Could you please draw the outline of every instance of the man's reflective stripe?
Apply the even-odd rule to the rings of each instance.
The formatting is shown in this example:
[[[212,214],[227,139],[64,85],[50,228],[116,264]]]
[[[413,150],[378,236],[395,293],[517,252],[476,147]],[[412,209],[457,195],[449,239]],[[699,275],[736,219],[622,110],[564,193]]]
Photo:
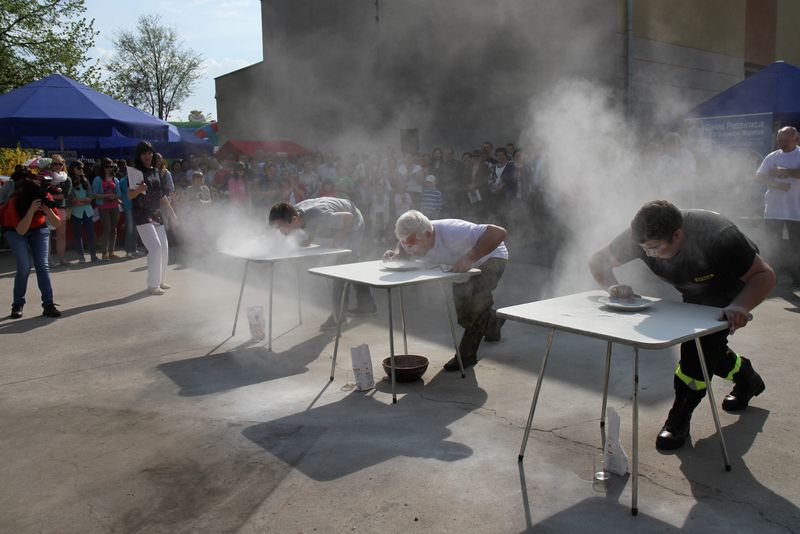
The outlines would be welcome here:
[[[679,362],[676,367],[675,374],[679,379],[687,385],[691,390],[696,391],[700,391],[706,389],[707,385],[704,381],[695,379],[690,377],[682,372]]]
[[[731,381],[732,381],[735,374],[739,371],[742,364],[742,358],[737,353],[736,355],[736,360],[735,364],[733,368],[730,372],[725,378],[726,380]]]

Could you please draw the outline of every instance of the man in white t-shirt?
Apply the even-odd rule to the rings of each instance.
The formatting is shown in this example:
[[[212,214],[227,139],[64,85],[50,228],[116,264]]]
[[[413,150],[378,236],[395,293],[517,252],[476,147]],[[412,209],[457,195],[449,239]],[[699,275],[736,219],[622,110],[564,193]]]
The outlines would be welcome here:
[[[779,149],[766,156],[756,173],[756,179],[768,188],[764,198],[764,217],[768,233],[777,241],[779,254],[778,268],[791,274],[793,286],[800,286],[800,180],[800,147],[798,147],[798,132],[794,127],[788,126],[780,129],[777,134],[777,145]],[[782,238],[785,225],[789,238],[788,244],[784,246]]]
[[[395,231],[399,243],[396,249],[384,253],[384,262],[409,255],[423,258],[427,265],[447,265],[455,272],[467,272],[473,267],[480,268],[482,274],[468,278],[467,282],[453,284],[453,296],[458,322],[465,330],[459,345],[459,351],[464,367],[475,365],[477,361],[477,351],[482,339],[499,342],[504,319],[498,319],[492,306],[494,302],[492,293],[501,278],[508,260],[508,252],[504,243],[507,232],[503,227],[487,224],[477,224],[457,219],[430,220],[419,211],[411,210],[401,215],[397,221]],[[444,365],[445,371],[456,371],[460,369],[455,356]]]

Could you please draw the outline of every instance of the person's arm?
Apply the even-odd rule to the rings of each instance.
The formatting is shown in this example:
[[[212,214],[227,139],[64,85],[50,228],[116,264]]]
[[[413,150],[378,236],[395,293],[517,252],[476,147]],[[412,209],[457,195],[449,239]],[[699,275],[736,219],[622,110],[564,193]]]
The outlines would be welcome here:
[[[773,175],[774,169],[770,170],[769,174],[757,173],[755,177],[757,182],[758,182],[766,187],[786,192],[790,189],[790,184],[778,181],[772,178],[774,176],[778,177],[774,173]]]
[[[170,222],[175,227],[179,222],[178,218],[174,210],[169,197],[164,194],[161,198],[161,208],[165,211]]]
[[[593,277],[601,287],[605,288],[610,296],[620,298],[631,298],[634,293],[630,286],[620,284],[613,272],[613,269],[624,264],[618,260],[612,252],[610,244],[607,244],[592,255],[589,262],[589,268]]]
[[[731,334],[737,329],[746,326],[749,316],[749,312],[764,300],[776,286],[776,276],[773,270],[763,259],[760,255],[756,254],[749,270],[739,278],[746,284],[730,304],[723,309],[723,318],[727,320],[730,326]]]
[[[770,170],[770,176],[774,176],[784,178],[800,178],[800,169],[787,168],[783,167],[777,166]]]
[[[132,200],[139,196],[139,195],[147,193],[147,185],[145,180],[142,180],[138,187],[134,189],[129,188],[127,193],[128,199]]]
[[[490,224],[469,251],[452,266],[453,272],[466,272],[470,270],[474,262],[487,255],[497,248],[507,235],[507,231],[502,227]]]
[[[40,199],[34,199],[24,216],[20,220],[15,227],[15,231],[20,235],[26,234],[30,228],[34,214],[38,211],[42,209],[42,204]],[[15,202],[14,197],[9,202]]]
[[[43,205],[41,199],[36,199],[31,204],[26,213],[15,227],[15,231],[20,235],[23,235],[29,231],[32,220],[37,211],[43,211],[48,221],[54,228],[58,228],[61,224],[61,220],[57,213],[52,209]]]
[[[45,214],[46,218],[50,225],[57,229],[62,225],[62,221],[57,211],[45,205],[42,205],[42,210]]]

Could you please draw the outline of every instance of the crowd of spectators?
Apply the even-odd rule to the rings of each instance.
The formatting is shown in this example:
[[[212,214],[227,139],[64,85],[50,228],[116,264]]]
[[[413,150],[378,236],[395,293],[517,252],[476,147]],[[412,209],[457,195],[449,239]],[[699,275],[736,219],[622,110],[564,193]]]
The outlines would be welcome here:
[[[432,219],[451,217],[500,224],[510,228],[510,238],[514,237],[514,217],[529,218],[532,210],[539,212],[544,203],[540,201],[543,165],[541,159],[509,144],[496,148],[489,141],[456,157],[453,147],[435,148],[429,153],[396,153],[389,149],[385,152],[339,154],[332,152],[318,152],[292,157],[285,153],[267,153],[260,151],[235,158],[201,155],[168,161],[156,153],[154,165],[184,227],[193,228],[190,236],[178,235],[176,241],[210,247],[214,242],[213,229],[204,225],[204,216],[210,204],[260,218],[276,202],[295,204],[309,198],[328,196],[351,199],[364,214],[369,238],[376,244],[390,244],[394,238],[393,225],[399,215],[411,209],[418,209]],[[117,233],[127,258],[140,256],[143,250],[133,224],[126,172],[127,160],[98,159],[69,161],[68,170],[69,180],[63,186],[61,209],[69,220],[60,232],[66,245],[66,226],[70,227],[69,249],[75,252],[80,263],[122,259],[122,252],[117,250]],[[67,264],[64,245],[52,247],[51,269]],[[199,239],[191,238],[204,233],[208,234]]]

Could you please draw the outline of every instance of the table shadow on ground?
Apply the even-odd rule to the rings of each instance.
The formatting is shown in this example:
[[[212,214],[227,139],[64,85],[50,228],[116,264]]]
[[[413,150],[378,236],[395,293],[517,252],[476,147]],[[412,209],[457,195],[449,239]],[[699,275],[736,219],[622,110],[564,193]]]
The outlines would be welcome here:
[[[583,500],[572,506],[533,524],[529,524],[522,532],[551,533],[584,532],[672,532],[677,530],[674,526],[649,515],[642,511],[642,504],[640,499],[638,515],[632,516],[629,503],[614,502],[602,497],[591,497]]]
[[[354,392],[338,401],[275,420],[250,426],[241,432],[246,438],[314,480],[321,481],[334,480],[398,457],[429,458],[452,462],[469,457],[474,452],[466,444],[448,440],[452,433],[447,427],[484,404],[487,396],[484,390],[478,388],[474,375],[469,373],[466,380],[440,374],[424,385],[420,382],[408,387],[404,384],[398,387],[398,393],[408,392],[395,405],[376,400],[370,393]],[[454,404],[450,405],[414,394],[415,389],[426,393],[435,392],[435,396],[450,399]],[[425,414],[423,421],[419,414]]]
[[[701,517],[726,516],[731,518],[731,531],[735,530],[737,516],[743,520],[750,518],[767,521],[781,531],[794,532],[800,521],[800,510],[798,506],[765,485],[752,474],[743,458],[755,443],[756,439],[762,431],[770,412],[766,409],[750,406],[740,415],[738,420],[723,429],[732,469],[728,473],[724,468],[719,439],[716,432],[687,444],[675,453],[681,461],[680,470],[690,483],[692,494],[697,502],[688,515],[684,528],[692,527],[691,519]],[[790,465],[785,468],[793,469]]]
[[[262,345],[249,347],[247,343],[227,352],[218,353],[164,363],[156,367],[180,387],[180,396],[194,396],[207,395],[304,373],[308,370],[308,365],[318,358],[334,334],[325,332],[281,352],[272,352]]]

